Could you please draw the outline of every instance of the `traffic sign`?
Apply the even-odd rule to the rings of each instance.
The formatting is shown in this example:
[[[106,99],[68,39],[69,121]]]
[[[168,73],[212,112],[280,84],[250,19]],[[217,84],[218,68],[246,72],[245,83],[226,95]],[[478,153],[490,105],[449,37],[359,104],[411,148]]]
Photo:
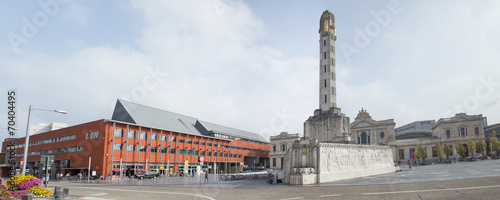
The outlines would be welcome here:
[[[202,156],[199,157],[199,162],[203,162],[204,161],[204,157]]]

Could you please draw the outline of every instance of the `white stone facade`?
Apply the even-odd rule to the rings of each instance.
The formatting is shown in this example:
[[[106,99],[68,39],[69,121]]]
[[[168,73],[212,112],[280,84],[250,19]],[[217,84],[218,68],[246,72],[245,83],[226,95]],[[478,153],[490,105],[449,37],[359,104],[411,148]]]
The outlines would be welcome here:
[[[294,142],[300,140],[301,136],[303,135],[297,133],[295,134],[288,134],[287,132],[283,132],[278,135],[270,137],[270,168],[274,170],[279,171],[283,169],[284,163],[284,158],[287,151],[292,146]]]
[[[457,113],[454,117],[448,118],[441,118],[432,126],[432,137],[396,140],[395,143],[395,150],[394,150],[396,161],[406,161],[410,159],[411,152],[415,152],[415,147],[421,141],[426,150],[427,159],[439,159],[439,156],[432,152],[437,141],[439,141],[442,149],[445,141],[452,147],[452,153],[451,158],[460,156],[456,152],[455,146],[457,138],[458,140],[459,138],[463,145],[467,145],[467,140],[471,137],[477,144],[479,137],[484,138],[484,117],[481,115],[468,115],[464,113]],[[446,156],[442,155],[440,156],[443,158]]]
[[[395,172],[396,168],[393,161],[394,160],[391,148],[387,146],[376,146],[349,144],[327,143],[319,143],[318,141],[307,138],[303,138],[299,141],[294,143],[293,147],[288,151],[285,157],[285,182],[294,185],[300,185],[329,182],[334,181],[387,173]]]
[[[355,140],[356,144],[371,145],[387,145],[395,140],[395,123],[393,119],[383,120],[377,121],[373,119],[366,110],[362,109],[360,110],[354,122],[351,125],[351,132]]]

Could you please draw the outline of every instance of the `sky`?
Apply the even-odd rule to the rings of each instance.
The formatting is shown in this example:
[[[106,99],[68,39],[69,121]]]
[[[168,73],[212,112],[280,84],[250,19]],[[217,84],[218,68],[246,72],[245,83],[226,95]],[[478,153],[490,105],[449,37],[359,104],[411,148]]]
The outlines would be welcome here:
[[[44,0],[36,1],[20,0],[16,1],[0,1],[0,92],[0,106],[0,140],[9,137],[6,129],[8,121],[7,91],[15,91],[16,138],[25,135],[29,106],[68,111],[66,115],[38,110],[32,111],[30,124],[58,122],[76,125],[100,119],[110,119],[117,99],[121,99],[194,117],[206,121],[261,134],[266,138],[284,131],[303,134],[303,124],[319,105],[319,20],[323,11],[328,10],[335,14],[336,35],[337,105],[353,121],[362,107],[376,120],[395,119],[396,127],[420,120],[436,120],[462,112],[487,116],[489,124],[500,123],[500,21],[500,2],[490,0],[430,1],[392,0],[370,1],[306,1],[284,0],[268,1],[198,0],[172,1],[92,1]]]

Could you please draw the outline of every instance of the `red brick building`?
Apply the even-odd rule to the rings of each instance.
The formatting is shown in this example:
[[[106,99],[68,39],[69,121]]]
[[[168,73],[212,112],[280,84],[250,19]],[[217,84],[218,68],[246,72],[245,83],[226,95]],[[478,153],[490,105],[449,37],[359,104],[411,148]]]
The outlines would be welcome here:
[[[211,172],[215,169],[220,173],[240,172],[244,166],[261,165],[269,165],[269,142],[260,135],[199,120],[195,118],[121,100],[117,100],[112,120],[104,119],[30,136],[30,141],[27,166],[29,174],[43,174],[40,162],[42,156],[54,155],[54,162],[51,166],[50,173],[53,178],[56,173],[71,173],[75,174],[82,171],[87,174],[90,157],[91,159],[91,171],[96,171],[98,176],[102,175],[106,177],[121,171],[125,174],[133,174],[140,170],[157,171],[161,174],[183,172],[187,162],[187,171],[200,170],[199,156],[203,156],[205,160],[202,168]],[[10,141],[14,141],[16,145],[16,160],[19,164],[23,157],[24,145],[24,137],[16,139],[6,139],[2,145],[2,152],[11,152],[6,148]]]

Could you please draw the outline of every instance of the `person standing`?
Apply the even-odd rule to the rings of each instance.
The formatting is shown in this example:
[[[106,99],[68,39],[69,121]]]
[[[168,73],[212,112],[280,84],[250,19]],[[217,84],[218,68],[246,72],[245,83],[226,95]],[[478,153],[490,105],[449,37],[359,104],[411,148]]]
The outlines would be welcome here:
[[[205,173],[205,183],[209,183],[208,172],[207,170]]]

